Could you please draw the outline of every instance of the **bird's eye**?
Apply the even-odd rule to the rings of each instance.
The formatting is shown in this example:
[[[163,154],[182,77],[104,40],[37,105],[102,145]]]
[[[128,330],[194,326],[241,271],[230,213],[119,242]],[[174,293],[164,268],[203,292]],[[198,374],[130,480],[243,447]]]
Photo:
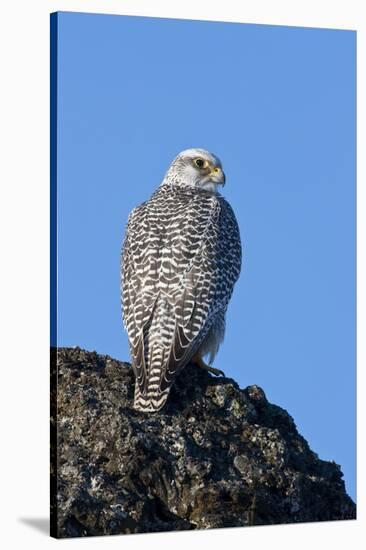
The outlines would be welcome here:
[[[206,163],[205,162],[202,158],[197,158],[196,160],[195,158],[195,163],[197,167],[202,168],[204,167]]]

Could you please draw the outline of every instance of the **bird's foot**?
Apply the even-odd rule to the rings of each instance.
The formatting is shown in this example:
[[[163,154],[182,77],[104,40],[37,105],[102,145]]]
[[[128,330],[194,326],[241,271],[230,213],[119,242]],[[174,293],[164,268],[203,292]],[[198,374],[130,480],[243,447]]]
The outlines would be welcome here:
[[[225,374],[222,370],[214,368],[209,365],[206,364],[200,356],[195,356],[193,360],[194,363],[200,368],[217,376],[225,376]]]

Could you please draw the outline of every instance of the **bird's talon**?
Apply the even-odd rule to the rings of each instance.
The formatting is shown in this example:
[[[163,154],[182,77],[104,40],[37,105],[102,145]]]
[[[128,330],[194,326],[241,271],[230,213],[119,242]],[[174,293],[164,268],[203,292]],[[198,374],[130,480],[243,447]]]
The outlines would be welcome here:
[[[205,363],[199,355],[196,355],[193,360],[196,365],[200,368],[215,375],[216,376],[221,376],[225,377],[225,373],[221,370],[210,366]]]
[[[222,370],[218,369],[214,369],[210,372],[213,372],[216,376],[220,376],[225,377],[225,373]],[[213,371],[218,371],[216,372]]]

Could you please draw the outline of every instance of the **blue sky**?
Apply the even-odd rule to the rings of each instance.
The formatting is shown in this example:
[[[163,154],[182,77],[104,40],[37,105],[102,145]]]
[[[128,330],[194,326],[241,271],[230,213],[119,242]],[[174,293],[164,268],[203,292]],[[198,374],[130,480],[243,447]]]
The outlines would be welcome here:
[[[287,409],[294,418],[299,430],[319,457],[340,463],[348,492],[355,498],[355,73],[356,33],[348,31],[84,14],[60,13],[59,17],[58,112],[58,346],[80,346],[127,361],[128,357],[127,337],[122,328],[119,289],[120,250],[128,214],[133,207],[147,199],[159,184],[171,160],[182,149],[199,146],[213,151],[222,161],[227,178],[224,194],[235,210],[242,236],[244,257],[242,273],[228,310],[226,339],[214,364],[243,387],[256,383],[264,389],[269,400]]]

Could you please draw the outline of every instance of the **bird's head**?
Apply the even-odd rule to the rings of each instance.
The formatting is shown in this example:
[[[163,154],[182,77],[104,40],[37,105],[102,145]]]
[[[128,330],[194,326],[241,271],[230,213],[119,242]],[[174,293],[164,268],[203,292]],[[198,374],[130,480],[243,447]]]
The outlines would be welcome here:
[[[220,187],[225,185],[225,175],[222,169],[220,160],[213,154],[203,149],[194,148],[185,150],[178,154],[170,166],[165,177],[164,182],[176,185],[197,188],[211,192],[216,193]]]

